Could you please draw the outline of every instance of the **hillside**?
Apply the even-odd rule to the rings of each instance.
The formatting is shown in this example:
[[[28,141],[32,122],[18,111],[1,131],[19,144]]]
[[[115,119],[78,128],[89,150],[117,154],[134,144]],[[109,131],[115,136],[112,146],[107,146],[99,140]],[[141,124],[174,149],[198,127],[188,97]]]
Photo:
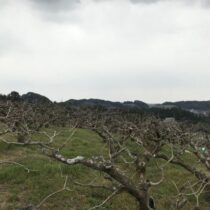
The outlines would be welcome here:
[[[48,98],[42,95],[36,93],[30,92],[27,93],[22,95],[21,98],[23,101],[30,103],[53,103]]]
[[[120,102],[115,102],[106,100],[98,99],[94,99],[90,98],[92,99],[70,99],[64,102],[57,102],[57,104],[60,104],[68,106],[77,107],[98,107],[108,109],[147,109],[151,108],[166,109],[170,109],[177,108],[192,112],[196,114],[208,114],[210,111],[210,101],[185,101],[169,102],[165,102],[161,104],[148,104],[145,102],[139,100]],[[0,101],[4,101],[12,98],[21,100],[30,103],[47,103],[49,104],[53,102],[50,99],[45,96],[33,92],[29,92],[20,96],[18,92],[12,91],[10,94],[6,95],[0,94]]]
[[[119,102],[115,102],[103,100],[97,99],[83,99],[79,100],[71,99],[63,103],[74,107],[99,107],[109,109],[135,109],[133,108],[140,109],[147,109],[148,107],[149,106],[145,103],[141,101],[137,101],[131,102],[133,101]]]
[[[194,112],[192,111],[197,111],[198,113],[201,112],[201,113],[207,111],[205,112],[210,112],[210,101],[181,101],[177,102],[166,102],[162,104],[165,106],[173,106],[178,107],[182,109],[188,110]]]
[[[184,202],[184,210],[189,210],[199,206],[197,209],[208,210],[209,182],[209,157],[210,153],[209,146],[209,122],[204,120],[208,119],[178,108],[166,109],[152,108],[130,109],[110,107],[110,102],[92,99],[92,105],[86,102],[85,106],[60,103],[48,103],[34,100],[26,102],[16,91],[6,97],[8,101],[1,101],[0,114],[0,210],[32,210],[62,209],[79,210],[96,209],[149,210],[153,209],[166,210],[174,210],[175,205],[180,205]],[[195,201],[197,194],[191,194],[191,188],[199,193],[199,204]],[[173,198],[179,198],[179,189],[185,194],[179,201]],[[164,119],[171,116],[178,120],[167,121]],[[131,107],[133,102],[123,102],[125,106]],[[103,102],[108,107],[101,109],[100,106]],[[114,197],[111,201],[108,196]],[[28,206],[35,206],[29,209]]]
[[[109,194],[105,189],[101,189],[88,187],[88,183],[94,180],[95,186],[108,183],[102,174],[79,165],[73,166],[68,166],[52,160],[34,147],[8,146],[0,142],[0,158],[1,160],[6,158],[24,165],[24,167],[12,164],[0,164],[0,209],[5,210],[13,210],[24,206],[41,204],[39,210],[55,210],[59,209],[66,210],[86,210],[102,202]],[[170,210],[170,206],[171,200],[177,192],[173,182],[180,186],[187,181],[195,181],[195,177],[180,167],[171,165],[165,170],[165,178],[163,184],[152,189],[153,196],[156,201],[157,209],[162,210]],[[71,157],[82,154],[88,157],[100,155],[105,155],[107,151],[104,147],[103,142],[97,134],[89,130],[83,129],[77,129],[71,141],[66,146],[62,152],[66,156]],[[126,193],[118,194],[115,199],[105,205],[106,210],[114,210],[119,209],[123,210],[132,209],[136,209],[136,201]],[[55,128],[44,130],[52,134],[56,130],[62,132],[56,139],[55,145],[59,145],[69,137],[69,130],[65,128]],[[148,167],[148,177],[153,180],[158,180],[161,174],[154,161]],[[194,164],[196,160],[194,155],[181,156],[186,159],[186,163]],[[195,202],[192,196],[191,201],[185,206],[184,210],[191,210]],[[202,210],[208,210],[208,203],[202,194]],[[68,177],[67,186],[69,190],[62,190],[67,175]],[[35,135],[34,140],[40,140],[41,135]],[[131,151],[136,150],[135,146],[130,145]],[[42,203],[43,199],[49,195],[53,195],[47,199]],[[168,154],[167,146],[164,154]],[[26,168],[29,168],[29,173]],[[98,208],[100,210],[105,208]]]
[[[7,95],[0,95],[0,101],[5,102],[8,100],[13,101],[17,101],[29,103],[29,104],[42,106],[43,104],[49,106],[51,110],[59,110],[59,112],[65,114],[66,110],[79,109],[92,109],[104,111],[109,110],[127,112],[140,113],[148,115],[154,115],[163,119],[170,117],[172,117],[179,121],[185,121],[198,122],[200,121],[209,123],[210,121],[209,112],[210,114],[210,101],[189,101],[171,102],[167,102],[160,104],[148,104],[144,102],[137,100],[134,101],[116,102],[106,100],[96,99],[79,99],[81,100],[71,99],[64,102],[53,102],[45,96],[35,93],[31,92],[21,95],[18,92],[14,91]]]

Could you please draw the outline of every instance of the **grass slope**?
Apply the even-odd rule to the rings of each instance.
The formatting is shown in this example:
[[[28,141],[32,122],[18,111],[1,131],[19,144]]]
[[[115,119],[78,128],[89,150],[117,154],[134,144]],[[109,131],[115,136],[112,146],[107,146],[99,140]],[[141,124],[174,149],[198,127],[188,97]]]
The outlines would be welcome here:
[[[87,187],[82,187],[74,184],[73,181],[84,183],[90,183],[94,178],[96,183],[101,184],[106,183],[103,177],[100,173],[79,165],[69,166],[59,163],[43,154],[41,150],[34,147],[9,146],[0,142],[0,160],[5,160],[16,161],[33,170],[29,173],[22,167],[10,164],[0,164],[0,210],[13,210],[31,204],[37,205],[48,195],[62,188],[65,181],[65,175],[69,176],[67,185],[70,191],[63,191],[52,196],[44,202],[40,209],[45,210],[49,209],[52,210],[85,210],[103,201],[108,195],[107,191],[96,189],[91,189]],[[177,192],[173,182],[180,186],[187,181],[196,179],[191,175],[180,167],[172,165],[168,165],[166,170],[165,179],[161,185],[151,189],[151,193],[155,200],[159,210],[172,210],[170,203],[175,200],[175,196]],[[99,136],[91,131],[83,129],[77,129],[75,134],[71,141],[66,146],[61,153],[68,157],[73,157],[76,155],[82,155],[86,157],[90,157],[96,155],[106,154],[106,149]],[[103,208],[113,210],[121,209],[124,210],[136,210],[136,202],[132,197],[125,193],[118,195]],[[159,169],[155,168],[155,163],[151,161],[148,171],[150,180],[158,180],[161,175]],[[60,128],[61,134],[55,138],[55,145],[65,141],[69,136],[69,129]],[[195,201],[195,197],[190,197],[190,202],[186,205],[185,210],[191,210]],[[196,159],[188,154],[185,158],[187,162],[194,164]],[[201,197],[202,210],[208,209],[208,203]],[[34,139],[40,140],[41,136],[37,134]],[[135,171],[130,174],[135,176]],[[8,135],[7,138],[13,138]]]

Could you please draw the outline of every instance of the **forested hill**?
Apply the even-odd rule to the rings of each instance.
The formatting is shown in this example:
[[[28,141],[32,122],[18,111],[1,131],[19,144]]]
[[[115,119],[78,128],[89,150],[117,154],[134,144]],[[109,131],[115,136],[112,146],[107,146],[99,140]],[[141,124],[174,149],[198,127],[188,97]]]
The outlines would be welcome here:
[[[133,102],[132,101],[120,102],[115,102],[103,100],[97,99],[84,99],[78,100],[72,99],[65,102],[63,103],[76,107],[99,107],[109,109],[115,109],[115,108],[119,109],[123,109],[123,108],[127,109],[131,109],[135,108],[140,109],[146,109],[150,107],[145,103],[141,101],[137,101],[137,100]]]
[[[50,103],[48,104],[52,103],[52,101],[46,97],[42,95],[36,93],[30,92],[29,92],[25,94],[21,95],[17,92],[16,91],[12,91],[10,94],[6,95],[0,94],[0,100],[3,101],[8,101],[6,100],[15,101],[21,101],[34,104],[41,103],[39,104],[44,103]]]
[[[0,100],[3,101],[11,100],[12,101],[21,101],[34,104],[51,104],[56,103],[57,105],[61,105],[66,107],[81,108],[100,108],[105,109],[132,110],[145,110],[154,113],[159,113],[165,117],[170,116],[177,116],[177,113],[180,117],[182,114],[186,115],[186,112],[181,111],[188,111],[194,114],[199,114],[203,115],[208,116],[210,112],[210,101],[187,101],[171,102],[167,102],[160,104],[148,104],[142,101],[138,100],[133,101],[117,102],[110,101],[98,99],[79,99],[81,100],[71,99],[64,102],[53,102],[45,96],[35,93],[31,92],[21,95],[17,91],[13,91],[7,95],[0,94]]]
[[[190,110],[206,111],[210,111],[210,101],[180,101],[178,102],[166,102],[162,104],[165,105],[170,105],[178,107],[183,109]]]

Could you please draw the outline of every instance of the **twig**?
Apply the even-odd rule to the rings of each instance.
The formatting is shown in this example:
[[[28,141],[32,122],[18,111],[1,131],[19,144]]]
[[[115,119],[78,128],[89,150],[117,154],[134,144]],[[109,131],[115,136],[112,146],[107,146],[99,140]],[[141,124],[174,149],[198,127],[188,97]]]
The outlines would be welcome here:
[[[117,194],[118,194],[121,189],[118,189],[116,190],[110,195],[100,204],[88,209],[88,210],[92,210],[102,207],[104,205],[110,200]]]
[[[54,192],[45,197],[36,207],[39,208],[42,206],[45,201],[56,194],[66,190],[67,191],[73,191],[71,190],[70,189],[66,187],[68,180],[68,176],[66,176],[64,184],[62,188],[61,189]]]
[[[12,164],[17,165],[23,168],[29,173],[31,172],[29,171],[33,171],[22,164],[19,163],[14,161],[0,160],[0,164]]]

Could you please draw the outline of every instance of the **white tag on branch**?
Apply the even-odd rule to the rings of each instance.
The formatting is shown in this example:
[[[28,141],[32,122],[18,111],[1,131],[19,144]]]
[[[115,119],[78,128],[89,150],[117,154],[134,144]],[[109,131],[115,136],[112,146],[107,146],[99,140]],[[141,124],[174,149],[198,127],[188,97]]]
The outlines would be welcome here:
[[[78,156],[76,157],[71,159],[67,159],[66,163],[67,162],[69,164],[74,164],[85,159],[84,158],[83,156]]]

